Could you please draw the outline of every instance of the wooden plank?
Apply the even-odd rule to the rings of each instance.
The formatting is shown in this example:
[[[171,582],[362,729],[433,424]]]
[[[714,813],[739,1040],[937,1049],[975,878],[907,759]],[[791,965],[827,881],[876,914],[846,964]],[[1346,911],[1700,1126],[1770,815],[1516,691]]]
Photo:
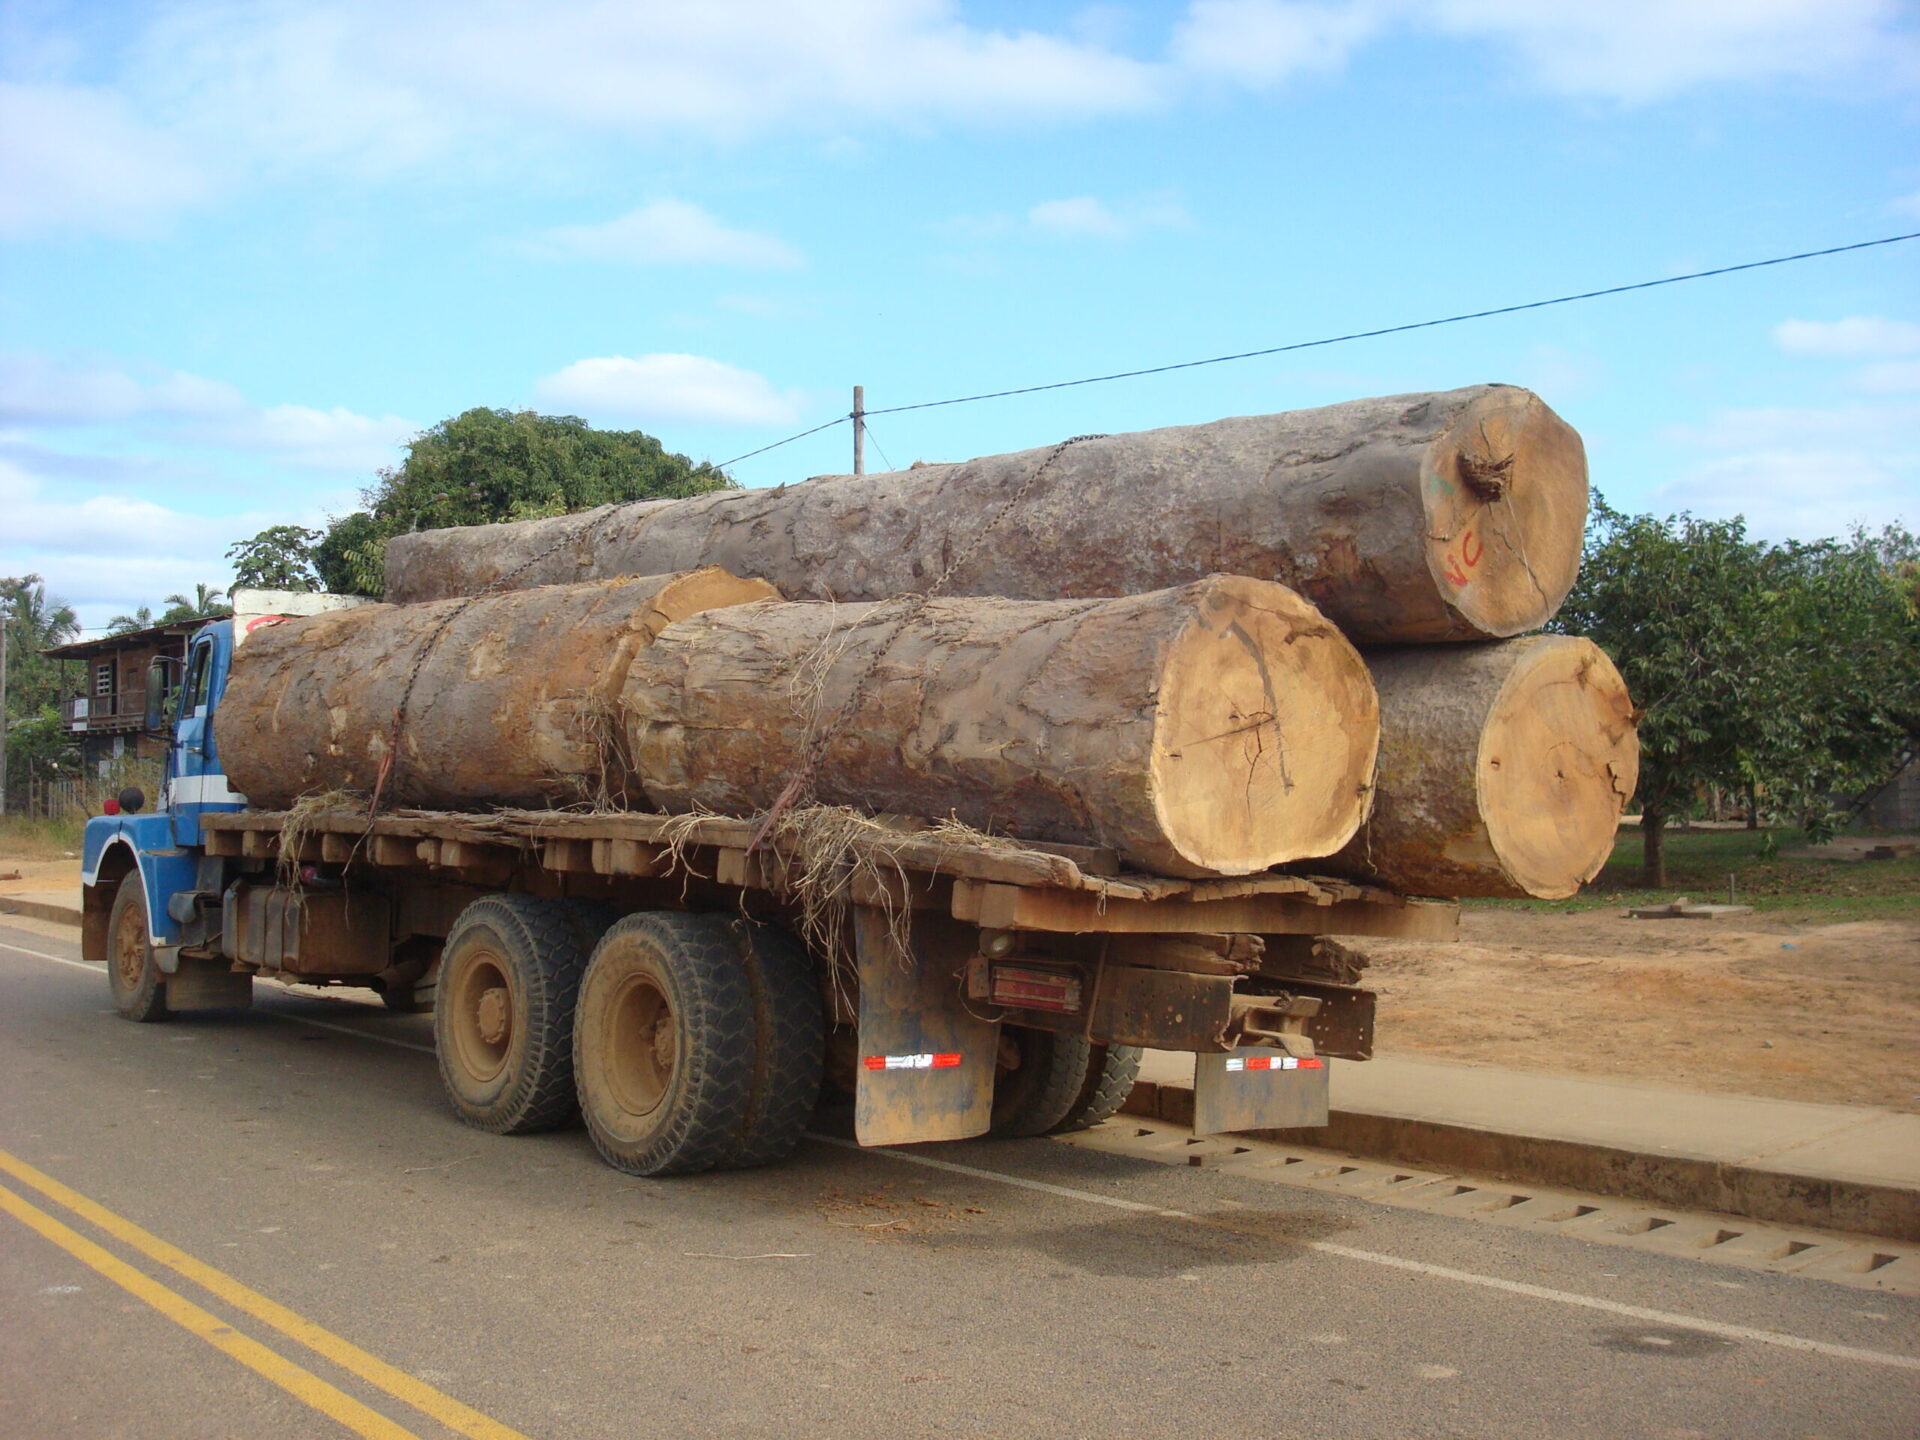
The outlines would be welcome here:
[[[241,838],[241,855],[251,858],[264,858],[274,856],[277,851],[277,835],[268,831],[255,829],[243,832]]]
[[[205,826],[203,820],[203,842],[208,854],[216,856],[237,857],[242,854],[243,832],[236,830],[210,829]]]
[[[546,839],[540,842],[541,861],[546,868],[564,873],[593,873],[592,840],[577,838]]]
[[[1206,901],[1152,901],[1106,898],[1086,892],[1048,891],[962,880],[955,881],[952,913],[957,918],[991,929],[1018,929],[1066,933],[1149,933],[1352,934],[1445,941],[1457,938],[1458,906],[1449,902],[1411,901],[1397,905],[1348,900],[1321,907],[1287,895],[1264,895]]]
[[[347,863],[353,858],[358,836],[343,833],[326,832],[320,835],[322,862],[340,864]]]
[[[367,840],[367,850],[370,860],[376,865],[402,868],[416,866],[419,862],[416,842],[408,837],[376,833]]]

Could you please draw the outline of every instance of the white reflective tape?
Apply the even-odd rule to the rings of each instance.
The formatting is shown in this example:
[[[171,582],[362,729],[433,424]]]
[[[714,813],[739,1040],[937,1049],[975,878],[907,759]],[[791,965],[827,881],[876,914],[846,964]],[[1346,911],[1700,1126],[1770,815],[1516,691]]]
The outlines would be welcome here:
[[[175,777],[169,784],[169,801],[171,805],[230,803],[246,804],[245,796],[229,788],[225,774],[207,774],[207,775]]]

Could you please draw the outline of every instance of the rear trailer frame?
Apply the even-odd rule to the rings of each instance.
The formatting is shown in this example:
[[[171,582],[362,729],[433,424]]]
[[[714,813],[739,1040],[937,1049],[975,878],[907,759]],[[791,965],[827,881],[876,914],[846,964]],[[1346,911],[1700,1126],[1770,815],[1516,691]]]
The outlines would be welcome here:
[[[720,916],[802,940],[819,1011],[768,1010],[764,964],[743,948],[755,1019],[740,1038],[715,1042],[756,1075],[743,1100],[747,1129],[808,1072],[788,1058],[778,1079],[761,1052],[823,1050],[828,1078],[853,1094],[855,1133],[863,1145],[957,1139],[988,1133],[1035,1133],[1034,1125],[1009,1131],[995,1101],[1022,1055],[1109,1056],[1135,1046],[1195,1052],[1197,1130],[1212,1132],[1325,1123],[1329,1058],[1370,1058],[1375,996],[1357,984],[1360,963],[1333,936],[1371,936],[1444,942],[1457,938],[1459,906],[1320,877],[1272,873],[1233,879],[1181,879],[1122,872],[1113,853],[1093,848],[967,836],[901,818],[835,837],[833,850],[787,835],[761,840],[759,822],[722,817],[534,811],[361,813],[209,813],[200,823],[217,890],[173,897],[183,945],[160,963],[169,972],[225,960],[235,974],[376,987],[399,1009],[432,1003],[448,938],[478,902],[506,894],[568,905],[581,957],[541,973],[568,1002],[580,986],[586,1063],[635,1051],[611,1042],[591,964],[620,915]],[[672,979],[647,979],[659,941],[627,935],[623,1006],[674,1005]],[[655,1091],[621,1081],[600,1098],[585,1073],[579,1091],[597,1142],[594,1105],[634,1107]],[[612,1163],[645,1174],[677,1168],[657,1147],[600,1148]],[[504,980],[468,1024],[495,1023],[513,988]],[[727,1065],[727,1055],[689,1057],[685,1028],[669,1063]]]

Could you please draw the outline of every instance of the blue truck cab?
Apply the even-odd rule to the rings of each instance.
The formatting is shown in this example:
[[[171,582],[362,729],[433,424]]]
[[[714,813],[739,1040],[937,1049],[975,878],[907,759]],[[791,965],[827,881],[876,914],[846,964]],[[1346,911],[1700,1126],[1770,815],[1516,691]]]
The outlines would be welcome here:
[[[169,732],[162,792],[147,809],[146,797],[87,821],[83,837],[82,879],[85,908],[83,935],[89,958],[104,959],[105,923],[128,876],[138,875],[149,936],[164,971],[179,945],[182,920],[172,898],[198,890],[207,868],[199,820],[206,812],[242,810],[247,801],[229,787],[220,763],[212,720],[232,663],[234,620],[212,620],[191,637],[183,664],[158,661],[149,684],[148,727]]]
[[[279,940],[283,924],[264,937],[262,921],[283,919],[287,895],[275,896],[272,869],[255,860],[211,853],[202,820],[211,814],[244,810],[248,799],[233,788],[222,765],[214,721],[232,669],[235,649],[251,631],[289,618],[364,603],[356,598],[240,589],[234,593],[234,616],[210,621],[190,637],[184,659],[158,658],[148,673],[146,730],[167,737],[163,784],[156,798],[130,788],[85,825],[82,854],[83,952],[92,961],[107,963],[116,1005],[129,1019],[155,1019],[177,1010],[248,1004],[252,972],[278,968],[287,955],[247,955],[238,943],[250,922],[256,939]]]

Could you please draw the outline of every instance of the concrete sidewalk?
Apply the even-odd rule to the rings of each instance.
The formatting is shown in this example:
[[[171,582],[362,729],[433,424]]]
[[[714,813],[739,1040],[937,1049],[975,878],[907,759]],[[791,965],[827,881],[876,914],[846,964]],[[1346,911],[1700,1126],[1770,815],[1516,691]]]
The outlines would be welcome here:
[[[1920,1114],[1699,1092],[1428,1060],[1376,1059],[1365,1063],[1332,1061],[1332,1115],[1326,1128],[1272,1133],[1263,1137],[1422,1166],[1462,1170],[1493,1178],[1561,1187],[1909,1241],[1920,1241]],[[1183,1123],[1192,1120],[1192,1056],[1149,1051],[1128,1111]]]
[[[14,915],[80,926],[82,917],[80,897],[77,891],[64,889],[45,891],[25,891],[14,893],[0,893],[0,917]]]

